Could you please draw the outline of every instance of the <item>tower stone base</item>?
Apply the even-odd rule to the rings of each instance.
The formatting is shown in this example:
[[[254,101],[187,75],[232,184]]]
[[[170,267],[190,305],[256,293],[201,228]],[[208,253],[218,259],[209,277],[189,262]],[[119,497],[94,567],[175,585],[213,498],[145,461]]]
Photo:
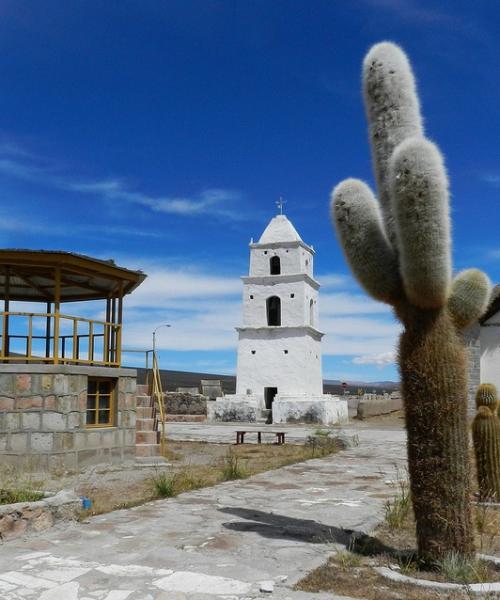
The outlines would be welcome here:
[[[345,423],[348,421],[348,412],[347,401],[333,395],[321,395],[317,396],[299,395],[283,395],[279,394],[275,396],[272,409],[273,419],[273,423],[300,423],[329,425]]]
[[[272,423],[308,424],[331,425],[344,423],[348,421],[348,410],[346,401],[337,396],[331,395],[289,395],[277,394],[272,404]],[[255,395],[228,395],[208,404],[207,421],[234,422],[265,422],[269,411],[265,410],[264,397]]]

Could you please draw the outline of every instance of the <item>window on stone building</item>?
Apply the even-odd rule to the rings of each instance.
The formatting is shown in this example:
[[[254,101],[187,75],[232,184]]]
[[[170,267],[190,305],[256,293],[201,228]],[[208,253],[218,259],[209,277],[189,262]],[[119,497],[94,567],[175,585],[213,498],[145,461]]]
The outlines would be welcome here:
[[[100,378],[88,377],[87,400],[86,423],[87,427],[112,427],[115,423],[115,380],[107,378]]]
[[[313,326],[314,324],[314,312],[313,301],[311,298],[309,306],[310,312],[309,318],[310,320],[310,325]]]
[[[270,274],[272,275],[276,275],[281,273],[280,258],[277,256],[272,256],[270,260]]]
[[[267,322],[269,326],[281,326],[281,302],[280,298],[276,296],[273,296],[268,298],[266,302],[267,316]]]

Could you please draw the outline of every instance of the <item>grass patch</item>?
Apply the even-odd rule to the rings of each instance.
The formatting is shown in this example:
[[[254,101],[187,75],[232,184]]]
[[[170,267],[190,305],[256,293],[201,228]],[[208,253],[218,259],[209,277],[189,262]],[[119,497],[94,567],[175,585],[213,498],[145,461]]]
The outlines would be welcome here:
[[[408,480],[399,478],[399,472],[398,475],[398,491],[393,499],[386,500],[384,508],[385,510],[385,521],[390,529],[401,529],[406,522],[411,511],[411,501]]]
[[[16,490],[0,490],[0,505],[16,503],[21,502],[32,502],[41,500],[45,497],[43,493],[30,490],[22,489]]]
[[[224,459],[222,470],[222,477],[223,481],[237,480],[247,477],[246,471],[241,467],[240,461],[240,457],[230,448],[227,453]]]
[[[462,556],[455,552],[450,552],[444,559],[437,564],[437,569],[446,581],[463,584],[480,583],[491,580],[491,570],[488,564],[483,561],[475,559],[469,559]]]

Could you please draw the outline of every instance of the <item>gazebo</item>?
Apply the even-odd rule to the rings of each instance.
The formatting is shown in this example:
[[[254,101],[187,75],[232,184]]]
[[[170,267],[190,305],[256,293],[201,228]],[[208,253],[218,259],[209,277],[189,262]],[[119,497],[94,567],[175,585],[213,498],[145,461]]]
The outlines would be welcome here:
[[[65,466],[78,466],[87,463],[117,460],[135,456],[136,434],[136,370],[121,367],[121,350],[123,299],[145,280],[145,273],[117,266],[113,260],[102,260],[64,251],[1,249],[0,254],[0,296],[4,302],[1,318],[0,379],[0,454],[4,462],[17,463],[27,457],[46,468],[64,461]],[[100,305],[87,301],[102,301]]]
[[[118,367],[121,361],[121,338],[123,297],[133,291],[146,278],[144,273],[119,267],[112,260],[106,261],[68,252],[57,251],[7,250],[0,250],[0,297],[4,302],[1,329],[1,362],[17,363],[42,362],[48,364],[100,365]],[[81,302],[91,300],[105,300],[105,319],[97,320],[67,314],[61,311],[61,304],[68,302]],[[11,301],[34,302],[46,304],[46,312],[23,312],[10,310]]]

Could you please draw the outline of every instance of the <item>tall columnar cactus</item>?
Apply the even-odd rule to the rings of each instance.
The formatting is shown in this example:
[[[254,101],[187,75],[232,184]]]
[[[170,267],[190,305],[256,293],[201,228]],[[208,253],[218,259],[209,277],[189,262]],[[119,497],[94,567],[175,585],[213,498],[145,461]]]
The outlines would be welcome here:
[[[378,194],[378,203],[367,185],[359,180],[349,179],[339,184],[332,192],[332,219],[345,254],[353,272],[365,290],[375,298],[392,305],[403,326],[399,349],[399,362],[405,406],[410,479],[420,557],[429,563],[441,559],[451,550],[467,556],[473,552],[473,537],[470,512],[466,379],[467,361],[461,330],[476,320],[487,307],[491,287],[487,276],[474,269],[464,271],[452,279],[448,181],[442,158],[436,146],[424,137],[418,99],[411,67],[403,51],[391,42],[374,45],[365,58],[363,68],[363,87]]]
[[[495,415],[498,401],[497,389],[494,384],[484,383],[479,385],[475,398],[476,402],[476,407],[479,409],[480,406],[487,406]]]
[[[473,438],[476,461],[479,492],[480,500],[487,501],[500,501],[500,420],[494,413],[496,406],[490,407],[484,405],[480,405],[472,427]]]

